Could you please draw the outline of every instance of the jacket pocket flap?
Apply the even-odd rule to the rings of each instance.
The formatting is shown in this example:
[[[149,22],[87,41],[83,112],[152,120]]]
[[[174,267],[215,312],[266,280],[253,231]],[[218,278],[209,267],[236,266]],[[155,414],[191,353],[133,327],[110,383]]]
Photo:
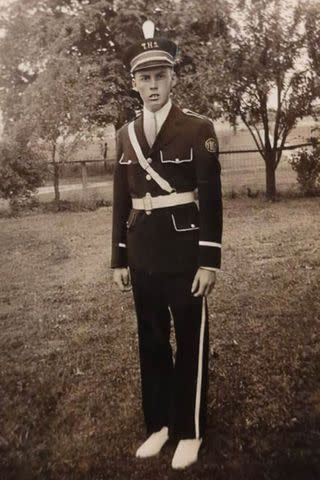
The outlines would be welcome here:
[[[129,165],[138,163],[137,161],[132,159],[134,157],[131,157],[123,153],[119,160],[119,164],[124,165]]]
[[[193,159],[193,151],[192,147],[184,153],[181,152],[175,155],[170,152],[162,151],[160,151],[160,157],[161,163],[168,163],[179,164],[187,162],[191,162]]]
[[[171,216],[174,229],[179,232],[198,230],[199,226],[198,209],[195,203],[194,204],[181,206],[171,213]]]

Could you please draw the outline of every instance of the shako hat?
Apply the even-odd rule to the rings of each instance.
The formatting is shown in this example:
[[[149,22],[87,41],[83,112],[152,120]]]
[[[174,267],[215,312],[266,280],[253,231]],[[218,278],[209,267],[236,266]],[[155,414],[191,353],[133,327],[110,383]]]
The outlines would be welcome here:
[[[131,74],[133,74],[137,71],[149,68],[152,68],[164,66],[173,67],[175,62],[175,58],[177,53],[177,45],[172,41],[163,37],[156,38],[154,37],[155,27],[154,22],[148,20],[143,23],[142,29],[145,39],[127,49],[125,60],[126,63],[130,69]]]

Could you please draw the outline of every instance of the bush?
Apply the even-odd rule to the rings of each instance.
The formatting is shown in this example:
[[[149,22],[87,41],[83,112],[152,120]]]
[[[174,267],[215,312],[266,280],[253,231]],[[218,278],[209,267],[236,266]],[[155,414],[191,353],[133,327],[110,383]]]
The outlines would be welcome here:
[[[43,184],[46,173],[47,166],[44,162],[40,160],[39,156],[27,146],[15,141],[8,140],[0,142],[0,198],[9,200],[12,204],[20,201],[25,198],[29,198],[36,189]]]
[[[320,193],[320,145],[315,144],[310,151],[303,149],[297,153],[292,155],[289,161],[291,165],[293,170],[297,173],[297,180],[302,191],[306,195],[314,195]]]
[[[96,192],[82,192],[81,194],[73,195],[72,199],[64,200],[60,200],[58,203],[54,201],[53,202],[45,203],[41,205],[41,212],[61,212],[68,211],[72,212],[89,211],[94,211],[101,207],[108,207],[112,205],[112,202],[102,197]]]

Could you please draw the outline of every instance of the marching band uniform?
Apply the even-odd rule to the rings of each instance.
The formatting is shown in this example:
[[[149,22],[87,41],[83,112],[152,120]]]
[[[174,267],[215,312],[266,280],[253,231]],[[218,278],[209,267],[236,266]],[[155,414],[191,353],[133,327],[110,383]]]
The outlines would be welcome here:
[[[117,134],[117,159],[114,178],[113,224],[112,247],[112,268],[129,267],[138,323],[143,408],[147,432],[151,434],[168,426],[170,437],[181,439],[202,439],[205,430],[206,416],[206,396],[208,376],[208,315],[205,297],[194,297],[191,292],[191,286],[198,267],[219,270],[221,261],[222,210],[220,174],[217,140],[212,122],[208,118],[180,108],[170,100],[158,111],[153,113],[144,108],[142,114],[132,122],[123,126]],[[175,44],[166,40],[147,39],[139,45],[132,48],[129,55],[131,70],[174,64]],[[174,362],[169,341],[171,319],[174,324],[177,348]]]

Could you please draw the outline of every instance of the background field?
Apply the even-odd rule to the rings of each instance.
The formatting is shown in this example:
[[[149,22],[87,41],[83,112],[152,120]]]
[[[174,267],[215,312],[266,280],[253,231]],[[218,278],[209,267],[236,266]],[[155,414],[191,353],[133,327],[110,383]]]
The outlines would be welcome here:
[[[0,221],[1,306],[0,365],[0,480],[94,480],[115,479],[158,480],[182,478],[188,480],[314,480],[320,477],[320,316],[319,199],[294,199],[273,203],[248,198],[225,201],[225,218],[223,266],[214,294],[210,298],[210,373],[208,437],[198,463],[182,474],[172,471],[170,464],[175,445],[167,445],[160,457],[143,461],[134,458],[134,451],[145,436],[140,406],[139,372],[135,317],[131,294],[122,295],[112,286],[109,267],[110,241],[110,207],[87,213],[33,214]]]

